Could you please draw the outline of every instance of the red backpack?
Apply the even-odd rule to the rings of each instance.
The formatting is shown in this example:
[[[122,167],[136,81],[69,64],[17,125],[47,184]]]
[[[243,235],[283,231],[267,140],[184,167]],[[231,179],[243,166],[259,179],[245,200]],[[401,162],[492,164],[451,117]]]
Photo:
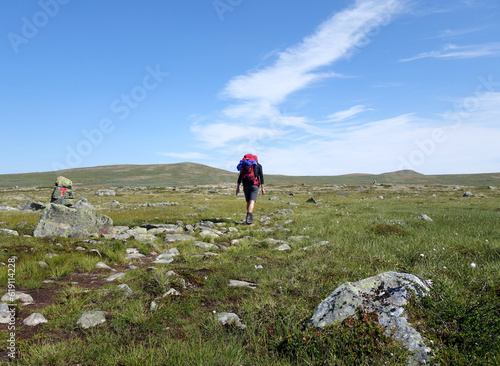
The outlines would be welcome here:
[[[241,179],[244,185],[255,185],[259,186],[260,182],[258,176],[256,173],[257,167],[258,167],[257,156],[250,154],[246,154],[240,162],[237,167],[240,172]]]

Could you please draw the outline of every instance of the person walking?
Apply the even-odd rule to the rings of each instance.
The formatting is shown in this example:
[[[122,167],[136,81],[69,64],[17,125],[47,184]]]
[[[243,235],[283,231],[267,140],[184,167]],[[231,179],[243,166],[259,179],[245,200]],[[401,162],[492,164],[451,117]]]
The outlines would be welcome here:
[[[257,198],[259,187],[261,188],[262,195],[265,195],[263,170],[261,164],[259,164],[257,156],[250,154],[246,154],[240,162],[237,167],[239,174],[236,191],[236,195],[238,195],[240,191],[240,185],[243,184],[243,189],[247,205],[247,213],[245,221],[249,225],[253,223],[253,212]]]

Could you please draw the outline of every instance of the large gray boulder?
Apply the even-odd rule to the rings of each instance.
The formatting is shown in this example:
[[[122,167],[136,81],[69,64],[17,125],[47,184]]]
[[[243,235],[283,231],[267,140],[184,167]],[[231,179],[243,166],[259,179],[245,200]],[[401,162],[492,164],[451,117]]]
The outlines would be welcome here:
[[[83,238],[95,235],[107,234],[111,232],[113,224],[112,219],[106,216],[85,208],[75,208],[57,204],[51,203],[43,211],[39,222],[35,230],[33,236],[38,237],[57,236],[66,237]]]
[[[423,339],[416,329],[409,324],[404,314],[404,307],[407,303],[411,291],[418,296],[425,296],[430,289],[428,285],[416,276],[411,274],[401,273],[391,271],[356,282],[346,282],[339,287],[324,300],[315,311],[310,321],[311,325],[321,328],[337,322],[341,322],[350,316],[354,316],[358,307],[365,312],[375,312],[378,316],[378,323],[385,328],[388,335],[394,330],[392,337],[400,341],[412,354],[407,364],[414,365],[426,364],[429,360],[430,349],[426,347]]]

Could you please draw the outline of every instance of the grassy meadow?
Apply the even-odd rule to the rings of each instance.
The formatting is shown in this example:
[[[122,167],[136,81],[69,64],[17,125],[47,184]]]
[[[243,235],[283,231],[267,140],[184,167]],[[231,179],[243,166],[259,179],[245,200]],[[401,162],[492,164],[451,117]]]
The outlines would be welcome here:
[[[366,317],[320,330],[307,328],[307,323],[320,302],[344,282],[355,281],[387,271],[413,273],[434,283],[432,295],[420,301],[413,300],[407,310],[410,321],[426,339],[433,351],[432,365],[500,365],[500,189],[489,189],[485,186],[465,186],[409,184],[346,185],[268,184],[266,195],[257,198],[254,226],[242,224],[246,211],[243,196],[234,196],[235,184],[223,183],[213,186],[143,187],[118,189],[115,197],[95,196],[97,187],[75,188],[76,199],[85,197],[102,213],[111,217],[116,225],[133,227],[145,224],[181,222],[192,225],[209,219],[224,233],[214,243],[224,243],[227,249],[211,248],[218,256],[198,256],[208,250],[193,246],[193,241],[166,244],[161,234],[155,243],[98,239],[94,242],[63,238],[30,238],[41,213],[17,211],[0,212],[0,228],[16,229],[21,236],[0,236],[0,262],[6,263],[15,256],[15,289],[34,294],[35,304],[17,306],[16,337],[16,359],[9,358],[2,350],[0,364],[25,365],[406,365],[406,350]],[[0,188],[0,204],[14,207],[31,199],[48,203],[52,188]],[[75,324],[81,313],[93,310],[106,311],[106,322],[90,329],[83,329]],[[216,313],[235,312],[247,328],[222,326],[216,319]],[[176,247],[180,253],[171,264],[151,264],[155,254]],[[22,320],[34,312],[42,313],[49,323],[33,327],[24,326]],[[103,279],[116,272],[95,267],[100,260],[126,276],[109,283]],[[228,287],[231,278],[256,283],[256,289]],[[126,260],[126,248],[138,248],[146,257],[141,260]],[[0,267],[2,295],[7,292],[7,265]],[[293,249],[280,252],[269,238],[286,241]],[[6,325],[0,325],[0,344],[7,344],[9,333]],[[129,295],[116,289],[120,283],[127,283],[134,292]],[[174,202],[178,205],[147,207],[146,203]],[[171,288],[177,289],[181,296],[161,296]],[[327,245],[301,250],[322,241],[328,241]],[[421,214],[427,214],[433,221],[416,218]],[[461,197],[465,191],[472,191],[473,197]],[[108,205],[111,200],[118,200],[119,206]],[[49,266],[40,268],[39,261],[45,261]],[[277,213],[290,208],[294,213]],[[306,202],[312,196],[317,203]],[[50,259],[46,253],[58,254]],[[150,308],[153,300],[158,307]]]

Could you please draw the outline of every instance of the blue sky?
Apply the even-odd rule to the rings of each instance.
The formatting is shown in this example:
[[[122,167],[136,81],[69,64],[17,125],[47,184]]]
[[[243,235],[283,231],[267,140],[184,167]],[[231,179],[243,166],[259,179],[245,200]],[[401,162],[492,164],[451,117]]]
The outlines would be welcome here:
[[[409,168],[425,174],[447,174],[500,172],[500,4],[494,0],[344,0],[340,1],[322,0],[200,0],[102,1],[56,0],[25,1],[3,0],[0,4],[0,114],[2,137],[0,152],[0,174],[44,171],[115,164],[164,164],[189,161],[233,171],[241,157],[248,152],[257,154],[266,173],[296,175],[335,175],[353,173],[380,173]]]

